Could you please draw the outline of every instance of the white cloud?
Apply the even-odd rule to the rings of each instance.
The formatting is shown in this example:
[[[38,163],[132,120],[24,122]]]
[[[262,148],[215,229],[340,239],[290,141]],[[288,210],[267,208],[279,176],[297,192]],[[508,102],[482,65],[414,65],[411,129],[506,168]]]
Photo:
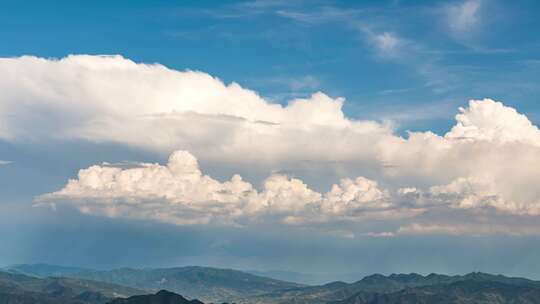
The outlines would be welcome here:
[[[306,159],[319,161],[329,157],[340,160],[353,157],[353,151],[342,150],[337,156],[336,148],[354,140],[369,143],[370,137],[378,133],[391,133],[388,126],[369,121],[355,121],[346,118],[342,110],[343,98],[333,99],[322,93],[315,93],[309,98],[292,100],[286,107],[268,102],[252,91],[245,89],[234,83],[227,85],[205,73],[189,71],[183,72],[171,70],[159,65],[138,64],[118,56],[70,56],[60,60],[51,60],[33,57],[7,58],[0,60],[0,68],[4,74],[0,82],[0,135],[6,140],[14,141],[29,140],[33,141],[79,139],[101,142],[114,142],[166,153],[179,149],[186,149],[207,160],[219,154],[220,160],[227,159],[232,161],[260,163],[260,159],[265,159],[265,163]],[[326,134],[327,144],[319,144],[320,134]],[[291,157],[291,151],[299,151],[295,157]]]
[[[395,57],[405,51],[411,51],[415,48],[409,45],[411,42],[398,36],[396,33],[380,30],[380,26],[378,21],[370,19],[367,15],[368,10],[349,9],[345,9],[334,7],[322,7],[314,10],[300,11],[280,10],[275,13],[279,16],[309,25],[313,25],[329,23],[338,23],[354,29],[361,33],[363,37],[373,48],[377,56],[384,57]]]
[[[514,216],[537,216],[540,191],[537,183],[540,175],[540,131],[523,115],[499,102],[488,99],[472,101],[456,117],[456,125],[444,136],[428,132],[411,132],[406,138],[395,135],[390,124],[348,118],[342,111],[344,98],[332,98],[320,92],[304,99],[293,99],[285,106],[268,102],[257,94],[234,83],[227,85],[205,73],[189,71],[181,72],[158,65],[139,64],[118,56],[71,56],[58,60],[29,57],[0,59],[3,76],[0,81],[0,137],[13,143],[73,140],[116,143],[166,154],[179,150],[188,150],[204,163],[222,167],[227,174],[267,176],[274,171],[284,169],[303,176],[295,179],[278,173],[267,178],[260,189],[236,176],[224,183],[202,174],[194,159],[183,154],[181,161],[172,161],[168,167],[155,164],[144,164],[128,170],[109,165],[95,166],[81,171],[79,178],[70,182],[64,189],[45,197],[57,199],[76,198],[81,211],[106,215],[156,219],[180,224],[216,221],[240,223],[272,216],[289,224],[304,225],[344,221],[363,222],[371,218],[398,219],[421,216],[423,210],[456,209],[472,212],[489,209]],[[312,190],[304,180],[315,183]],[[318,188],[331,189],[327,194]]]
[[[444,186],[437,186],[431,187],[429,194],[436,200],[446,202],[452,207],[456,208],[467,209],[490,207],[494,208],[500,211],[517,214],[540,215],[540,200],[524,203],[515,202],[505,198],[501,195],[497,185],[488,177],[481,178],[477,177],[471,177],[469,178],[459,178]]]
[[[514,224],[510,226],[509,225],[477,223],[461,223],[457,224],[447,223],[418,223],[414,222],[412,223],[401,227],[395,232],[389,232],[389,236],[410,235],[452,235],[456,236],[463,235],[479,237],[489,235],[522,236],[536,236],[540,234],[540,231],[537,225],[524,225]]]
[[[413,223],[406,226],[400,227],[394,235],[398,234],[409,235],[437,234],[446,235],[475,235],[477,232],[480,236],[485,233],[478,233],[478,227],[472,227],[474,228],[464,226],[441,224],[425,224]]]
[[[364,234],[366,235],[366,236],[378,238],[386,238],[395,237],[396,235],[396,233],[392,232],[369,232]]]
[[[140,219],[151,219],[179,225],[204,224],[225,224],[240,225],[247,222],[259,221],[268,218],[276,219],[286,224],[300,225],[305,223],[314,222],[322,223],[331,221],[351,219],[368,214],[374,217],[385,216],[385,213],[371,213],[371,211],[392,211],[395,207],[388,200],[388,194],[377,187],[377,183],[362,177],[353,180],[345,179],[338,185],[334,185],[330,192],[322,194],[311,189],[301,180],[277,173],[272,175],[266,179],[260,192],[238,175],[234,175],[229,181],[220,182],[202,173],[194,156],[184,151],[176,151],[170,157],[167,165],[143,163],[137,167],[125,169],[106,166],[92,166],[79,172],[77,179],[70,180],[64,188],[56,192],[37,197],[38,204],[64,204],[73,205],[84,213],[113,217],[124,217]]]
[[[316,12],[304,11],[280,10],[276,10],[276,15],[299,22],[307,24],[318,24],[330,22],[336,22],[345,23],[353,21],[358,13],[362,12],[362,10],[352,9],[342,9],[334,7],[324,6],[326,7],[319,8]]]
[[[398,46],[400,42],[400,41],[395,35],[388,32],[384,32],[384,33],[376,35],[373,36],[373,40],[376,47],[382,54],[391,54],[395,51]]]
[[[363,177],[359,177],[354,180],[348,179],[342,179],[338,186],[337,184],[333,185],[331,190],[328,193],[323,203],[322,208],[333,214],[345,214],[349,209],[364,210],[391,208],[390,196],[388,192],[379,189],[377,182],[368,179]]]
[[[10,164],[13,162],[11,161],[0,160],[0,165],[5,165]]]
[[[225,182],[221,182],[201,172],[196,158],[187,151],[175,151],[169,158],[167,165],[143,163],[128,168],[114,167],[107,163],[101,166],[96,165],[80,171],[77,178],[69,181],[64,188],[56,192],[42,195],[36,199],[37,205],[71,205],[83,213],[111,217],[121,217],[159,221],[179,225],[207,224],[244,226],[248,224],[277,221],[286,225],[306,227],[327,227],[328,232],[346,231],[348,236],[355,234],[350,230],[336,229],[335,225],[341,223],[350,224],[374,221],[405,223],[398,230],[381,232],[365,231],[361,234],[372,237],[392,237],[404,234],[517,234],[535,234],[539,227],[516,227],[502,225],[495,220],[493,224],[461,224],[462,219],[433,222],[426,214],[437,213],[444,217],[455,210],[470,211],[472,216],[489,217],[490,208],[502,214],[533,217],[540,215],[540,202],[518,203],[504,199],[492,180],[475,177],[457,179],[446,185],[433,186],[423,191],[414,187],[400,188],[395,191],[380,188],[375,181],[362,177],[354,179],[343,179],[326,193],[320,193],[312,189],[301,180],[279,173],[274,173],[265,180],[260,191],[237,175]]]
[[[468,108],[460,108],[460,114],[456,115],[457,124],[452,129],[445,137],[451,139],[498,141],[503,143],[510,142],[520,142],[537,146],[540,146],[540,130],[530,122],[526,116],[518,113],[515,109],[505,106],[501,103],[488,99],[483,100],[471,101]]]
[[[457,33],[465,33],[473,30],[475,26],[479,23],[480,19],[479,12],[482,4],[480,0],[468,0],[463,2],[448,6],[446,9],[447,16],[449,25],[452,30]]]
[[[499,185],[498,186],[490,176],[472,176],[470,177],[460,177],[445,185],[441,185],[433,186],[426,190],[421,190],[414,188],[401,188],[397,192],[402,200],[406,200],[416,206],[421,207],[446,207],[458,209],[479,211],[491,208],[499,212],[517,215],[525,215],[536,216],[540,215],[540,200],[534,200],[523,202],[514,201],[508,196],[503,195]]]

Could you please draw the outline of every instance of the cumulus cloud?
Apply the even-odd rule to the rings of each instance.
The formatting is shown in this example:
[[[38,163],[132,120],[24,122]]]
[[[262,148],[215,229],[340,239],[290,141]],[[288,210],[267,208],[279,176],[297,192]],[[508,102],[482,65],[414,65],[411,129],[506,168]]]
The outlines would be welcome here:
[[[80,56],[68,56],[60,60],[26,57],[0,59],[0,68],[4,75],[0,81],[0,138],[11,141],[36,141],[78,139],[100,142],[113,142],[165,153],[180,149],[189,150],[202,159],[235,162],[249,162],[273,168],[286,160],[293,162],[304,160],[316,161],[353,159],[364,144],[374,140],[373,136],[392,133],[390,126],[371,121],[359,121],[348,119],[342,111],[344,99],[331,97],[319,92],[307,98],[293,99],[285,106],[266,101],[254,92],[234,83],[226,85],[218,79],[201,72],[171,70],[157,64],[139,64],[119,56]],[[359,141],[356,151],[340,148]],[[320,141],[321,135],[327,140],[323,145]]]
[[[158,64],[140,64],[119,56],[92,56],[80,55],[57,60],[32,57],[6,58],[0,59],[3,76],[0,80],[0,139],[12,142],[30,142],[76,140],[122,144],[167,155],[178,150],[190,151],[197,159],[186,153],[173,153],[167,165],[141,164],[129,169],[106,164],[85,169],[61,190],[41,197],[42,202],[71,201],[83,212],[105,215],[155,219],[178,224],[219,222],[239,224],[271,218],[292,225],[316,225],[322,223],[349,221],[360,223],[378,218],[401,220],[441,211],[493,212],[525,217],[538,215],[540,168],[540,131],[526,116],[500,102],[489,99],[473,100],[456,115],[456,124],[444,136],[428,132],[411,132],[405,137],[394,134],[391,124],[348,118],[343,111],[344,98],[332,98],[319,91],[306,98],[293,99],[285,106],[269,102],[256,93],[235,83],[227,84],[203,72],[172,70]],[[258,187],[236,175],[224,183],[201,172],[197,161],[227,168],[220,172],[245,174],[255,171],[265,181]],[[275,173],[280,169],[299,174],[301,179]]]
[[[236,174],[229,180],[222,182],[202,173],[196,158],[187,151],[177,151],[171,154],[167,164],[142,163],[126,168],[108,164],[96,165],[80,170],[76,179],[70,180],[61,190],[36,197],[37,205],[50,205],[56,208],[57,204],[73,206],[83,213],[111,217],[121,217],[157,221],[179,225],[225,225],[242,226],[259,223],[276,222],[287,225],[303,227],[322,227],[330,233],[355,237],[353,231],[335,227],[340,223],[348,227],[352,224],[378,221],[395,222],[400,224],[394,231],[370,231],[370,226],[360,234],[371,237],[391,237],[410,234],[470,234],[474,235],[493,234],[535,234],[540,227],[514,227],[499,223],[464,223],[460,216],[451,220],[456,214],[453,210],[461,212],[472,212],[467,216],[482,216],[508,214],[514,216],[537,217],[540,213],[540,203],[519,203],[504,199],[491,179],[474,177],[457,179],[448,184],[435,186],[422,190],[414,187],[400,188],[394,191],[381,188],[377,182],[361,176],[354,179],[344,178],[324,194],[312,189],[301,180],[281,173],[274,173],[263,182],[260,191]],[[444,218],[434,222],[429,213],[436,216]]]
[[[115,217],[120,216],[154,219],[177,224],[199,224],[208,223],[210,219],[218,217],[227,219],[235,215],[225,213],[239,211],[245,198],[255,194],[250,184],[243,181],[239,176],[234,176],[229,182],[221,183],[201,173],[196,160],[190,153],[179,151],[171,155],[167,166],[162,166],[158,164],[141,164],[136,168],[125,169],[107,166],[93,166],[80,171],[77,180],[70,180],[64,189],[54,193],[42,196],[39,200],[48,201],[66,199],[76,204],[81,212]]]
[[[106,166],[92,166],[79,172],[77,179],[71,179],[63,189],[37,198],[38,204],[71,204],[84,213],[115,217],[124,217],[142,219],[151,219],[179,225],[202,224],[230,224],[235,225],[262,220],[277,220],[287,224],[299,225],[308,222],[323,222],[352,219],[367,214],[377,217],[385,214],[376,211],[395,210],[386,191],[379,189],[377,183],[360,176],[356,180],[344,179],[338,185],[334,185],[328,193],[322,194],[311,189],[301,180],[279,173],[272,174],[264,182],[260,192],[238,175],[234,175],[229,181],[221,182],[201,172],[196,158],[187,151],[175,151],[170,157],[166,166],[156,164],[142,163],[135,168],[121,168]]]
[[[459,108],[461,113],[456,116],[457,124],[444,136],[449,139],[464,139],[475,140],[496,141],[504,143],[511,142],[520,142],[537,146],[540,146],[540,132],[538,128],[532,124],[526,116],[518,113],[515,109],[505,106],[501,103],[488,99],[471,101],[468,108]]]
[[[398,194],[420,206],[430,205],[433,206],[447,206],[451,208],[464,209],[469,210],[491,208],[503,212],[519,215],[540,215],[540,201],[519,202],[513,201],[501,194],[496,183],[490,178],[486,176],[482,177],[474,176],[465,178],[461,177],[454,180],[450,183],[445,185],[432,186],[428,190],[424,191],[413,188],[404,188],[398,190]]]

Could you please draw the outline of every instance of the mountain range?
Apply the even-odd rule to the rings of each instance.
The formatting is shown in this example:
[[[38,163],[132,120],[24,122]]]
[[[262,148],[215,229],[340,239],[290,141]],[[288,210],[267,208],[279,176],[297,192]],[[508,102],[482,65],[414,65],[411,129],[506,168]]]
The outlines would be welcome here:
[[[510,283],[504,283],[500,281],[482,281],[473,279],[458,281],[447,284],[440,284],[417,287],[409,287],[395,292],[385,293],[378,293],[360,292],[342,301],[331,302],[328,304],[401,304],[403,303],[446,304],[535,304],[540,303],[540,289],[537,285],[517,285]]]
[[[120,297],[124,297],[144,293],[144,291],[132,288],[109,283],[73,278],[55,277],[39,278],[16,273],[0,272],[0,303],[19,304],[19,303],[30,304],[38,303],[41,304],[57,303],[70,304],[102,304],[109,300]]]
[[[452,276],[437,274],[422,275],[418,274],[396,274],[388,275],[374,274],[352,283],[336,281],[327,284],[310,286],[267,278],[235,270],[204,267],[146,268],[142,269],[124,268],[112,270],[94,270],[38,264],[39,265],[18,265],[5,268],[0,277],[0,304],[38,303],[95,304],[111,303],[116,304],[160,304],[164,303],[201,304],[198,300],[217,303],[232,302],[247,304],[353,304],[447,303],[466,304],[472,303],[519,304],[540,303],[540,282],[522,278],[515,278],[476,272],[463,275]]]
[[[129,268],[122,268],[110,270],[91,270],[82,268],[66,267],[42,264],[23,264],[6,267],[5,271],[39,277],[60,276],[117,284],[149,292],[154,292],[164,289],[176,292],[190,298],[195,298],[209,302],[238,301],[255,296],[292,288],[299,288],[305,285],[268,278],[230,269],[223,269],[197,266],[166,268],[145,268],[141,269]]]
[[[408,290],[419,291],[437,287],[456,286],[451,284],[462,282],[468,282],[473,285],[479,282],[487,282],[490,284],[498,284],[502,286],[517,286],[524,287],[536,290],[540,287],[540,282],[521,278],[515,278],[476,272],[465,275],[447,276],[449,275],[431,274],[424,276],[417,274],[394,274],[387,276],[376,274],[368,276],[354,283],[334,282],[323,285],[297,288],[282,290],[255,297],[249,300],[252,303],[265,304],[283,304],[288,303],[323,304],[332,302],[355,303],[364,303],[362,302],[356,302],[351,299],[366,299],[376,295],[387,295],[402,292]],[[439,293],[445,289],[440,288]]]

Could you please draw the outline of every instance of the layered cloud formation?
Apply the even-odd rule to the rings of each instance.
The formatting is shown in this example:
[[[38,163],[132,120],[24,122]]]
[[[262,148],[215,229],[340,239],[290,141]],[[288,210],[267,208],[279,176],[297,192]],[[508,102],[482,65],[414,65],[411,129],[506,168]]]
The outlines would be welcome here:
[[[62,190],[37,197],[38,204],[66,204],[74,206],[84,213],[112,217],[123,217],[139,219],[150,219],[178,225],[208,224],[241,226],[269,221],[294,226],[318,226],[339,223],[347,223],[377,221],[405,221],[405,225],[394,231],[364,232],[372,236],[392,236],[398,233],[472,233],[479,228],[486,231],[485,227],[467,227],[441,223],[424,226],[413,221],[417,219],[425,220],[428,213],[450,214],[453,209],[472,211],[471,215],[487,216],[492,212],[513,215],[535,217],[540,215],[540,202],[520,203],[504,199],[493,182],[477,178],[459,178],[446,185],[433,186],[425,190],[413,188],[400,188],[395,190],[381,189],[375,181],[360,176],[354,179],[344,178],[324,194],[309,188],[302,180],[279,173],[270,175],[264,182],[260,191],[237,175],[225,182],[221,182],[201,172],[196,158],[187,151],[176,151],[170,157],[167,165],[141,163],[131,168],[112,167],[108,164],[96,165],[80,171],[77,179],[70,180]],[[499,227],[495,232],[516,233],[510,230]]]
[[[265,180],[260,192],[238,175],[225,182],[220,182],[207,175],[203,175],[194,156],[185,151],[176,151],[170,157],[166,166],[155,164],[141,163],[138,167],[125,169],[106,166],[94,166],[80,171],[77,179],[72,180],[60,191],[44,195],[38,199],[42,202],[58,202],[75,204],[81,212],[115,217],[119,216],[143,219],[153,219],[180,225],[191,224],[228,224],[239,225],[243,223],[267,220],[277,220],[285,224],[298,225],[359,218],[369,215],[375,217],[387,217],[386,211],[394,212],[397,207],[392,204],[388,192],[380,189],[376,182],[359,176],[356,180],[344,179],[327,193],[323,194],[311,189],[301,180],[282,174],[273,174]]]
[[[141,163],[134,168],[120,168],[105,164],[84,169],[61,190],[39,197],[40,203],[64,203],[74,205],[83,212],[102,215],[151,219],[177,224],[227,224],[243,226],[253,222],[275,221],[296,226],[336,226],[345,223],[361,224],[376,221],[387,221],[389,229],[363,229],[365,234],[385,236],[408,232],[444,231],[456,233],[463,231],[492,231],[485,226],[497,227],[496,231],[529,233],[535,229],[512,226],[516,222],[526,223],[540,215],[540,131],[523,115],[499,102],[488,99],[470,101],[467,107],[459,109],[455,126],[443,136],[428,132],[412,132],[406,137],[397,136],[389,123],[357,120],[346,117],[342,110],[344,99],[331,97],[319,92],[306,99],[293,99],[285,106],[270,102],[235,83],[227,85],[205,73],[190,71],[176,71],[157,64],[139,64],[119,56],[70,56],[60,60],[26,57],[0,59],[0,68],[4,74],[0,81],[0,138],[9,142],[78,140],[114,143],[171,155],[167,165]],[[245,181],[238,174],[224,182],[202,173],[195,155],[201,162],[221,166],[221,172],[246,174],[252,172],[263,180],[261,187]],[[471,219],[479,225],[465,229],[462,224]],[[303,177],[297,178],[274,171],[287,170]]]
[[[10,140],[25,139],[39,139],[45,135],[56,139],[77,138],[98,141],[110,141],[124,143],[153,150],[166,150],[180,146],[190,146],[195,151],[211,147],[213,153],[234,153],[233,157],[238,158],[237,151],[249,150],[267,151],[269,159],[278,157],[296,143],[299,135],[307,135],[320,128],[327,132],[338,130],[356,133],[367,133],[388,132],[386,128],[374,122],[352,121],[346,118],[341,110],[344,99],[333,99],[321,93],[316,93],[308,99],[295,99],[286,107],[265,101],[254,92],[243,88],[235,83],[227,85],[205,73],[191,71],[181,72],[168,69],[160,65],[137,64],[119,56],[70,56],[60,60],[50,60],[33,57],[24,57],[0,60],[0,67],[5,74],[0,83],[1,94],[0,98],[2,121],[0,128],[0,137]],[[58,120],[44,119],[39,116],[45,113],[63,118]]]

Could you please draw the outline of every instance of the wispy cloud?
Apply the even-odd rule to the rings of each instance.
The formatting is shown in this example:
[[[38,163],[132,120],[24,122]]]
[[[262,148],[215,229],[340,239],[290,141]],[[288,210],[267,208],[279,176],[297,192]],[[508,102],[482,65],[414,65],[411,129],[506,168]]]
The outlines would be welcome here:
[[[506,11],[507,7],[502,8],[501,5],[489,0],[463,0],[440,6],[434,9],[434,16],[441,19],[446,30],[445,34],[465,48],[464,53],[487,54],[493,55],[510,53],[518,51],[515,48],[506,46],[502,47],[489,45],[487,38],[490,32],[496,31],[499,22],[495,22],[503,16],[505,20],[510,20]]]
[[[445,10],[447,15],[447,21],[450,28],[455,32],[459,34],[469,32],[475,29],[475,27],[479,25],[480,21],[480,11],[482,4],[481,0],[468,0],[463,2],[447,6]]]
[[[400,88],[388,89],[382,90],[377,93],[380,95],[385,95],[400,94],[416,90],[419,88],[410,87],[408,88]]]
[[[202,14],[213,18],[222,19],[249,18],[266,14],[274,14],[281,9],[297,6],[301,2],[297,1],[287,1],[277,0],[263,1],[257,0],[255,1],[250,1],[224,5],[211,9],[203,8],[205,9],[198,9],[190,11],[191,13]]]
[[[388,32],[383,32],[385,33],[380,34],[375,37],[375,42],[377,46],[381,51],[386,52],[390,52],[395,49],[399,42],[399,39],[394,35]]]
[[[456,81],[460,79],[453,75],[446,69],[440,65],[441,58],[445,56],[444,52],[432,48],[421,41],[407,37],[395,26],[399,21],[387,19],[394,13],[395,7],[361,9],[330,7],[309,8],[311,9],[281,10],[277,13],[281,17],[290,19],[308,26],[315,26],[325,24],[341,25],[357,33],[363,42],[372,49],[372,53],[377,59],[390,61],[413,69],[422,77],[426,79],[425,87],[437,94],[442,94],[457,86]]]
[[[7,165],[13,163],[12,161],[0,160],[0,165]]]
[[[372,47],[376,55],[379,57],[390,59],[391,58],[397,58],[401,56],[406,56],[409,51],[411,51],[406,48],[410,48],[409,41],[399,36],[395,33],[386,31],[380,32],[373,31],[370,27],[363,24],[359,24],[358,27],[363,34],[366,40]]]
[[[275,77],[268,79],[264,79],[261,81],[270,84],[274,84],[286,87],[289,91],[296,92],[304,90],[315,90],[320,87],[321,83],[320,79],[312,75],[305,75],[303,76],[297,76],[299,77],[289,76]]]
[[[277,15],[286,18],[308,25],[318,25],[328,23],[340,24],[356,31],[363,37],[363,40],[373,47],[374,52],[379,56],[384,57],[390,57],[398,54],[401,47],[406,44],[406,40],[402,38],[395,32],[384,30],[385,26],[376,22],[368,17],[369,10],[354,9],[348,8],[346,9],[326,6],[309,10],[280,10],[276,12]]]
[[[331,22],[339,22],[345,24],[350,22],[355,19],[361,13],[365,11],[357,9],[343,9],[335,7],[328,6],[324,6],[316,9],[316,13],[315,11],[283,9],[276,12],[277,15],[282,17],[291,19],[300,22],[304,23],[313,24]]]

